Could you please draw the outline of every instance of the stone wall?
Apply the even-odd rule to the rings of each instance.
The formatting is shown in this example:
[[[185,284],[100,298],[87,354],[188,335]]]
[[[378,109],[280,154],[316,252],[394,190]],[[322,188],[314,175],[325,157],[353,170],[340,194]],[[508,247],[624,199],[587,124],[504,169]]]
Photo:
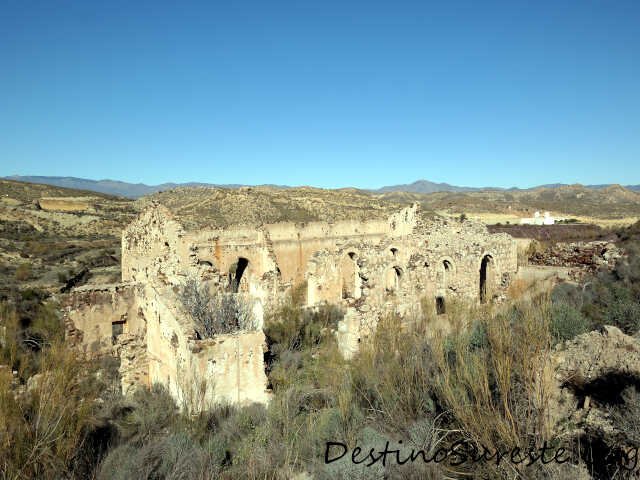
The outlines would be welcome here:
[[[391,234],[401,234],[412,230],[416,222],[416,208],[405,209],[386,221],[355,222],[345,221],[332,223],[312,222],[306,224],[280,223],[253,228],[236,226],[231,228],[197,231],[185,231],[164,206],[152,204],[124,232],[122,245],[123,281],[150,281],[160,277],[167,283],[181,283],[175,275],[183,274],[190,270],[227,275],[241,257],[249,261],[247,272],[248,285],[256,285],[262,282],[264,275],[277,275],[280,283],[293,284],[304,281],[309,260],[314,253],[348,241],[365,239],[376,243]],[[275,287],[271,285],[265,289],[273,292]],[[264,284],[259,287],[264,290]]]
[[[68,296],[64,312],[65,323],[67,327],[67,338],[83,350],[92,355],[114,355],[120,359],[121,388],[126,395],[139,386],[149,386],[156,383],[165,385],[181,408],[195,409],[210,408],[214,403],[226,401],[231,403],[266,402],[268,397],[263,357],[266,342],[263,330],[216,336],[212,339],[199,340],[188,312],[183,311],[172,286],[161,287],[148,284],[114,284],[95,288],[81,287]]]
[[[162,384],[166,386],[181,408],[196,410],[211,407],[214,403],[226,401],[231,403],[266,402],[268,398],[266,377],[263,356],[266,341],[263,331],[243,331],[227,335],[218,335],[211,339],[199,339],[188,313],[184,311],[172,288],[161,290],[148,285],[144,292],[142,307],[148,320],[147,339],[147,353],[149,369],[149,382]]]
[[[94,356],[113,355],[120,359],[119,371],[123,393],[128,393],[137,386],[150,386],[147,352],[147,320],[141,301],[142,286],[133,284],[110,284],[101,286],[84,286],[76,289],[66,298],[63,317],[65,322],[67,339],[88,354]]]
[[[96,212],[93,203],[96,199],[91,197],[42,197],[36,202],[41,209],[47,211],[70,212]]]
[[[110,353],[114,343],[113,339],[120,334],[144,335],[146,324],[139,307],[138,298],[136,294],[136,286],[132,284],[109,284],[101,286],[81,287],[74,289],[70,295],[66,297],[63,307],[63,316],[67,331],[67,338],[79,345],[88,352],[95,354]]]
[[[219,335],[210,339],[191,342],[190,347],[192,353],[189,371],[192,379],[191,385],[203,385],[202,397],[204,405],[208,406],[222,402],[226,403],[245,404],[254,402],[267,403],[269,398],[265,371],[264,356],[266,349],[266,339],[263,332],[261,330],[250,332],[236,332],[231,334]]]

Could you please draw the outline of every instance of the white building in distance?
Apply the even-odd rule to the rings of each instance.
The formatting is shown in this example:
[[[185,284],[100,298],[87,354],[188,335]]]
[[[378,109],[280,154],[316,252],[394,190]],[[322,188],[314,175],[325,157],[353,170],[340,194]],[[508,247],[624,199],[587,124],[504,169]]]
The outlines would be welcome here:
[[[555,222],[555,218],[551,216],[550,212],[546,211],[542,214],[538,211],[534,212],[534,217],[530,218],[523,218],[520,220],[520,224],[527,225],[553,225]]]

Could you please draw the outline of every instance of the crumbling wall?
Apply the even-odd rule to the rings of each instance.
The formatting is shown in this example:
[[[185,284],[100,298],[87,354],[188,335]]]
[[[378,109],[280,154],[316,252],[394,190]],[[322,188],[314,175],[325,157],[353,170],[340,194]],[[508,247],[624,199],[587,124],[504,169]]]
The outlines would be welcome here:
[[[76,345],[88,352],[96,354],[110,353],[114,343],[114,338],[121,334],[127,334],[143,336],[146,328],[145,320],[140,311],[136,294],[136,286],[131,284],[111,284],[102,286],[85,286],[74,289],[70,295],[66,297],[63,307],[63,317],[65,322],[67,338]]]
[[[141,303],[142,286],[133,284],[110,284],[102,286],[83,286],[72,291],[65,301],[63,318],[65,323],[67,339],[80,349],[92,355],[112,355],[120,360],[119,374],[120,374],[122,390],[125,394],[138,387],[149,385],[149,368],[147,354],[147,323]]]
[[[308,263],[313,254],[324,249],[335,247],[335,245],[352,239],[368,238],[373,241],[381,239],[391,231],[387,222],[377,220],[368,222],[343,221],[330,224],[322,222],[313,222],[306,224],[283,223],[264,226],[267,232],[272,245],[274,254],[284,282],[295,284],[304,281]]]
[[[165,385],[173,397],[179,402],[183,401],[183,388],[180,376],[187,364],[188,347],[187,343],[189,334],[195,338],[195,331],[189,328],[185,313],[179,311],[179,304],[174,297],[170,287],[158,288],[147,283],[141,293],[140,304],[148,321],[146,344],[149,373],[149,382]]]
[[[165,385],[181,408],[197,411],[211,407],[215,402],[228,401],[232,403],[258,402],[267,403],[267,379],[264,367],[263,355],[266,340],[262,331],[217,335],[211,339],[198,339],[189,316],[181,307],[172,289],[168,287],[161,291],[148,285],[144,292],[142,306],[149,321],[147,336],[147,353],[149,369],[149,382]]]
[[[560,242],[553,244],[542,250],[534,251],[529,260],[532,265],[556,267],[566,267],[570,268],[570,277],[575,281],[579,281],[588,275],[592,275],[601,268],[613,269],[617,261],[624,252],[613,243],[605,241],[593,241],[591,242],[578,242],[564,243]]]
[[[243,331],[222,335],[218,335],[213,338],[191,342],[190,346],[191,352],[189,373],[191,385],[202,386],[200,399],[205,408],[217,403],[226,403],[243,404],[256,402],[261,403],[267,403],[269,398],[264,361],[264,353],[266,349],[266,339],[263,331]]]
[[[256,229],[238,228],[232,229],[189,233],[185,239],[189,246],[190,255],[189,264],[194,267],[223,288],[238,280],[237,275],[241,273],[237,290],[244,293],[248,293],[265,301],[277,294],[279,271],[267,237],[264,231]],[[242,261],[246,262],[246,267],[240,273],[237,269],[238,264]]]
[[[179,276],[188,266],[184,260],[189,257],[188,246],[183,240],[184,232],[180,224],[173,220],[171,213],[164,206],[153,204],[142,212],[123,232],[122,239],[122,281],[127,282],[148,282],[170,284],[180,284]]]
[[[131,393],[140,387],[149,387],[152,383],[149,378],[149,360],[146,341],[146,335],[139,334],[125,333],[118,337],[114,350],[114,355],[121,360],[119,370],[122,393],[126,395]]]

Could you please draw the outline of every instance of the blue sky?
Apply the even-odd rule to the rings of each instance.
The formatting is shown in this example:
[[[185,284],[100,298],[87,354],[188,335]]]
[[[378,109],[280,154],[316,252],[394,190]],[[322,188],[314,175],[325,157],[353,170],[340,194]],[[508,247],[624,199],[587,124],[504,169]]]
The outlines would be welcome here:
[[[107,178],[152,184],[169,181],[374,187],[425,179],[472,186],[529,186],[548,182],[640,184],[640,1],[422,1],[222,2],[0,1],[0,175],[23,174]]]

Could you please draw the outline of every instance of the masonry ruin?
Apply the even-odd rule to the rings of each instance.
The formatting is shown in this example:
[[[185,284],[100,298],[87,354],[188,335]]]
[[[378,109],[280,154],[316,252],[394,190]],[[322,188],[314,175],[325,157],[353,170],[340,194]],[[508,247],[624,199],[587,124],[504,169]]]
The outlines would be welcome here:
[[[264,360],[267,342],[261,326],[264,313],[276,309],[292,289],[301,286],[306,289],[306,304],[310,309],[325,302],[341,306],[345,313],[336,333],[341,352],[349,358],[374,331],[380,318],[391,312],[409,320],[428,304],[443,318],[452,299],[487,304],[503,297],[518,268],[517,243],[507,234],[489,234],[485,226],[474,222],[422,218],[416,205],[401,210],[385,220],[269,224],[256,227],[211,228],[204,223],[188,229],[163,205],[151,204],[122,233],[122,283],[76,288],[70,295],[64,312],[69,338],[88,351],[118,355],[124,394],[140,385],[163,384],[182,407],[200,409],[217,402],[269,402]],[[202,339],[178,296],[187,279],[194,278],[212,292],[233,292],[251,305],[255,328]]]

